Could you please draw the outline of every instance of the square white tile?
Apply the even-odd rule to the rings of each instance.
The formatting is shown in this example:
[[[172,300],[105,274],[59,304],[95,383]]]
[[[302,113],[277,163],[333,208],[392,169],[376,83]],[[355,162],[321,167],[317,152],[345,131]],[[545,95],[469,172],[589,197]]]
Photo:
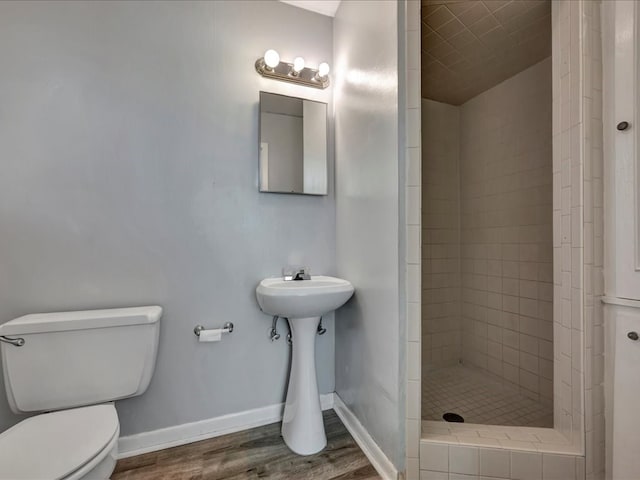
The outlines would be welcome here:
[[[542,454],[527,452],[511,452],[511,480],[542,480]]]
[[[575,480],[575,456],[565,455],[561,455],[543,454],[542,462],[543,480]]]
[[[478,448],[473,447],[457,446],[452,445],[449,449],[449,471],[453,473],[457,473],[471,475],[475,475],[479,474],[479,453]]]
[[[420,468],[423,470],[427,470],[443,472],[449,472],[449,458],[448,445],[444,444],[438,444],[425,442],[421,442],[420,447]]]
[[[508,478],[510,474],[510,452],[507,450],[492,449],[480,448],[480,474],[486,476]]]

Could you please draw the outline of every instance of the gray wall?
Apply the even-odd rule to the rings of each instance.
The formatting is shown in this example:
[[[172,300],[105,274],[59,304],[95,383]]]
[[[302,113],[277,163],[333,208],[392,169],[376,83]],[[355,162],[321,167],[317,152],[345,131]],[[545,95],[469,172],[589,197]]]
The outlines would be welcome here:
[[[273,1],[217,2],[37,2],[0,3],[0,323],[31,312],[154,304],[165,307],[156,373],[145,395],[117,403],[124,435],[245,410],[284,401],[290,350],[283,340],[273,343],[266,338],[271,318],[259,312],[253,289],[262,277],[278,274],[285,263],[309,264],[315,273],[335,273],[335,208],[332,190],[327,198],[258,193],[258,91],[263,90],[331,102],[331,90],[320,91],[263,79],[254,71],[254,62],[268,47],[277,49],[285,61],[302,54],[310,65],[332,60],[332,19]],[[333,320],[326,319],[329,334],[318,338],[318,373],[321,393],[334,391]],[[196,344],[192,329],[198,323],[217,327],[230,319],[237,328],[218,344]],[[7,408],[4,392],[0,392],[0,429],[19,421]]]
[[[399,259],[398,146],[398,50],[397,1],[350,1],[342,1],[334,21],[335,93],[337,265],[339,275],[351,281],[356,289],[355,297],[336,313],[336,391],[396,466],[403,465],[403,438],[400,415]]]

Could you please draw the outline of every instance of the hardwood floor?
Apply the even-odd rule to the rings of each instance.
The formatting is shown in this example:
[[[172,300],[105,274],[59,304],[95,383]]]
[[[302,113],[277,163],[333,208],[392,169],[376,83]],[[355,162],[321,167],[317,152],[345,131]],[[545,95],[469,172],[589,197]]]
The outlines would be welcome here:
[[[381,479],[339,419],[333,410],[323,412],[328,445],[321,453],[309,456],[299,456],[292,453],[285,445],[280,435],[280,423],[273,424],[177,447],[119,460],[111,480],[149,480],[154,479],[191,480],[228,479],[239,480],[254,479],[357,480]]]

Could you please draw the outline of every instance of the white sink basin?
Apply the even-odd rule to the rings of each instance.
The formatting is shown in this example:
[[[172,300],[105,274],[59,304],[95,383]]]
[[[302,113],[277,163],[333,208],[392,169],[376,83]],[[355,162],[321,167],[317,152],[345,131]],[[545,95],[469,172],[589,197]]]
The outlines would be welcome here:
[[[312,276],[310,280],[286,281],[281,278],[269,278],[261,281],[256,290],[258,302],[262,311],[268,314],[289,318],[321,316],[340,307],[353,295],[354,288],[349,281],[327,276]]]
[[[288,447],[295,453],[302,455],[310,455],[321,451],[326,445],[327,441],[325,433],[318,391],[315,364],[315,339],[321,316],[342,306],[353,294],[354,288],[348,281],[328,276],[312,276],[310,280],[292,280],[286,281],[281,278],[271,278],[261,281],[256,290],[257,299],[262,311],[270,315],[284,317],[288,319],[292,337],[292,358],[287,395],[282,425],[282,436]]]

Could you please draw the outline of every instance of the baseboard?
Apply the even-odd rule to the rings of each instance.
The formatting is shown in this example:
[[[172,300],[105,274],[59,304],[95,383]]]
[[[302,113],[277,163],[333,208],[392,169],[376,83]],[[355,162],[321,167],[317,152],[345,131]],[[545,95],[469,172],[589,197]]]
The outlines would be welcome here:
[[[367,457],[376,470],[384,480],[398,480],[398,472],[393,464],[384,453],[357,418],[354,413],[350,410],[338,395],[334,393],[334,410],[356,442]]]
[[[212,418],[199,421],[137,434],[121,437],[118,444],[119,458],[124,458],[186,444],[281,421],[284,408],[284,403],[259,408]],[[327,410],[334,407],[334,393],[320,395],[322,409]]]

